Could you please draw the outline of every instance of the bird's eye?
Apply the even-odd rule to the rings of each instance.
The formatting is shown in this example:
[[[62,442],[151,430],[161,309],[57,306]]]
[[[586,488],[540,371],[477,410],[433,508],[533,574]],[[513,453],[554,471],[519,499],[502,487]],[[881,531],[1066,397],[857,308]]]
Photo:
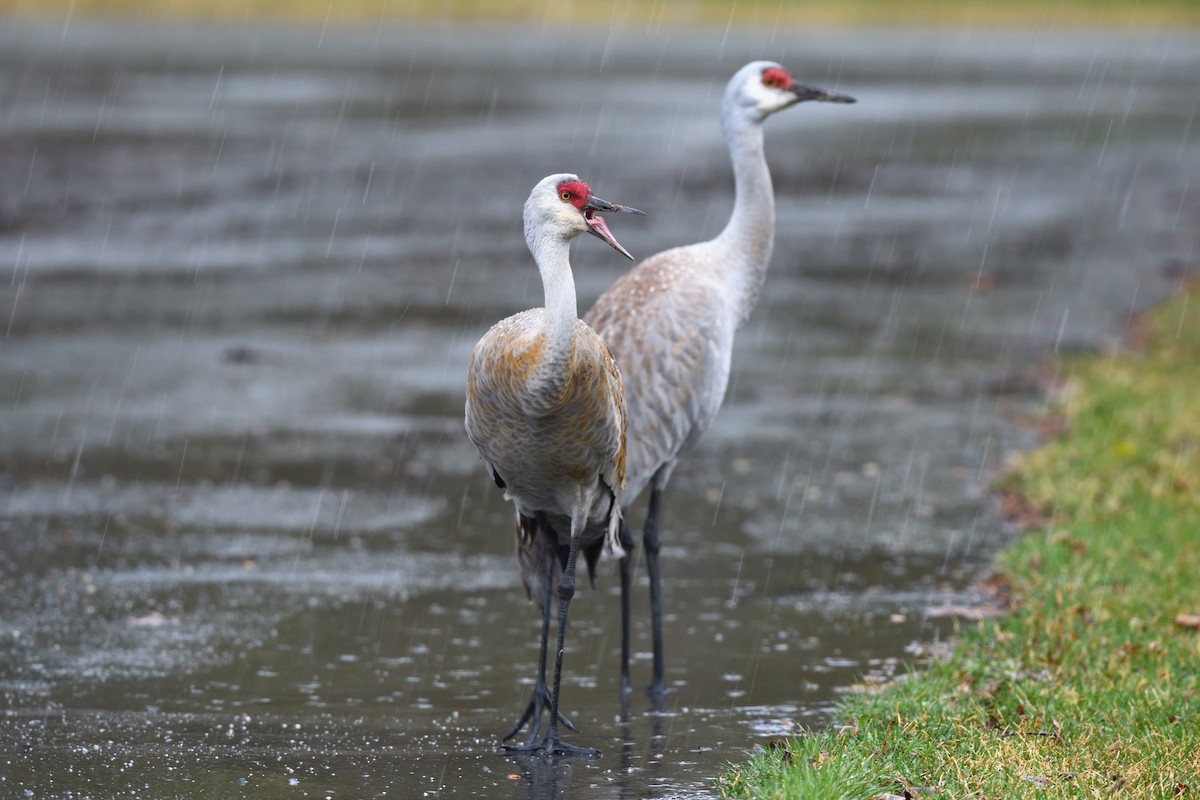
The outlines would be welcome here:
[[[559,197],[565,202],[569,202],[572,200],[572,196],[571,192],[567,191],[561,191]]]

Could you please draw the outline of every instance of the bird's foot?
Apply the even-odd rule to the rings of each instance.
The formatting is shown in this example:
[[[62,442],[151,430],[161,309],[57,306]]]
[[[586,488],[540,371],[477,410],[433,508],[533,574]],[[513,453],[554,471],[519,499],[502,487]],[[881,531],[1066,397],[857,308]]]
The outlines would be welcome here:
[[[502,741],[507,741],[512,738],[529,722],[531,723],[530,732],[525,744],[527,746],[538,742],[542,720],[543,710],[553,708],[550,694],[548,688],[543,683],[535,686],[531,699],[522,715],[513,728],[503,737]],[[559,711],[558,721],[573,732],[577,732],[577,728]]]
[[[502,745],[505,752],[510,754],[519,753],[540,753],[547,757],[560,755],[571,757],[583,757],[596,758],[602,755],[601,751],[593,748],[585,748],[572,745],[560,739],[555,731],[551,731],[541,741],[528,741],[519,745]]]
[[[554,737],[552,742],[548,737],[544,750],[548,755],[561,755],[579,757],[597,758],[602,756],[602,752],[594,748],[586,748],[572,745]]]

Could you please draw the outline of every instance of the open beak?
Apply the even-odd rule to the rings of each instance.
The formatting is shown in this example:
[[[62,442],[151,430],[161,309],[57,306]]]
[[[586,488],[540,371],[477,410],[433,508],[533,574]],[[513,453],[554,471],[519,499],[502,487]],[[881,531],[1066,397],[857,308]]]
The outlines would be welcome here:
[[[846,104],[856,103],[856,99],[852,96],[815,87],[797,82],[792,85],[790,90],[797,96],[797,102],[810,101],[816,101]]]
[[[588,227],[588,232],[603,240],[618,252],[631,260],[635,260],[633,256],[618,242],[609,229],[605,221],[595,212],[602,211],[612,213],[623,213],[645,215],[645,213],[637,209],[619,205],[591,196],[584,205],[582,210]]]

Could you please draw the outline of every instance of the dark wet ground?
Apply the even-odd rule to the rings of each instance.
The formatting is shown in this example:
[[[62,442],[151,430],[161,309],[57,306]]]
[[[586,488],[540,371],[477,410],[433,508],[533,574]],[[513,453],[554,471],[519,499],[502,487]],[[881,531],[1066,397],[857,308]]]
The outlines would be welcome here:
[[[1199,40],[1182,34],[790,32],[425,28],[366,30],[124,28],[1,21],[0,41],[0,523],[4,590],[0,599],[0,795],[36,797],[705,797],[720,767],[795,722],[823,726],[841,690],[895,672],[914,644],[953,632],[927,609],[975,601],[971,585],[1008,533],[985,489],[1006,454],[1034,440],[1015,420],[1043,396],[1049,353],[1105,347],[1122,336],[1131,317],[1196,266]],[[520,588],[511,551],[509,509],[478,463],[461,427],[465,356],[489,323],[542,300],[520,232],[519,209],[533,182],[552,171],[579,171],[603,197],[647,209],[648,220],[614,219],[615,234],[638,256],[719,230],[732,201],[731,177],[714,116],[722,84],[738,65],[757,57],[779,58],[804,80],[858,96],[856,107],[804,106],[772,119],[766,139],[778,194],[779,234],[764,299],[739,338],[728,403],[699,450],[677,470],[664,512],[669,707],[659,716],[637,695],[626,718],[617,714],[617,581],[610,575],[573,604],[563,693],[584,744],[603,748],[603,759],[552,764],[497,755],[494,745],[526,701],[537,652],[537,615]],[[582,309],[627,267],[590,239],[573,253]],[[635,683],[650,677],[645,612],[639,612]]]

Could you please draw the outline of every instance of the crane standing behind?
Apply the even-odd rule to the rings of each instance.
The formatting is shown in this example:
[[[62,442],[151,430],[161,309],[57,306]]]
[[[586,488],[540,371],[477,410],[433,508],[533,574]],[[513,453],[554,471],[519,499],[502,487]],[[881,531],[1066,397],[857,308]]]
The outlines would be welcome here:
[[[643,537],[649,578],[654,656],[652,680],[646,690],[660,707],[666,690],[664,674],[658,519],[662,494],[682,452],[697,441],[720,409],[729,377],[734,334],[755,306],[772,253],[775,221],[773,187],[764,152],[762,124],[772,114],[805,100],[853,104],[855,98],[794,82],[786,70],[775,62],[757,61],[742,67],[726,85],[720,117],[735,176],[735,204],[729,221],[720,235],[709,241],[668,250],[648,258],[606,290],[585,319],[610,346],[622,371],[628,409],[628,448],[626,486],[619,496],[622,506],[629,506],[649,483],[651,492]],[[621,689],[624,697],[630,690],[629,672],[630,560],[628,552],[621,559],[622,601],[622,644]],[[621,546],[630,551],[634,542],[623,520],[620,529]]]

